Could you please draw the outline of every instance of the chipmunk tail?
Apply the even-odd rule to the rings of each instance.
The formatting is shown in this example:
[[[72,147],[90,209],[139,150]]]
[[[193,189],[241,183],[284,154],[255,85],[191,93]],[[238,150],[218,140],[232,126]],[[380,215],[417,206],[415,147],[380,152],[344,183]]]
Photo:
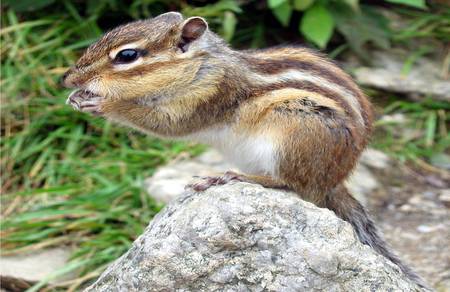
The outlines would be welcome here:
[[[397,255],[393,253],[379,233],[377,228],[365,209],[347,190],[345,186],[339,185],[327,194],[324,204],[324,207],[334,211],[337,216],[350,223],[353,227],[359,239],[362,243],[370,246],[377,252],[385,257],[398,266],[405,275],[423,289],[429,289],[423,280],[409,267],[403,263]]]

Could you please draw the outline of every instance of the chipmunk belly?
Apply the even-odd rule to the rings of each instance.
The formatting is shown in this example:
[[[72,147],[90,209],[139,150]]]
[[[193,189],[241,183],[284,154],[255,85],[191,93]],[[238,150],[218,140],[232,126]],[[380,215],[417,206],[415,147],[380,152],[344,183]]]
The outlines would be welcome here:
[[[188,139],[211,145],[222,153],[228,161],[235,165],[242,171],[248,174],[263,175],[277,176],[278,170],[278,147],[276,142],[268,135],[249,134],[239,133],[230,127],[216,127],[197,133]]]

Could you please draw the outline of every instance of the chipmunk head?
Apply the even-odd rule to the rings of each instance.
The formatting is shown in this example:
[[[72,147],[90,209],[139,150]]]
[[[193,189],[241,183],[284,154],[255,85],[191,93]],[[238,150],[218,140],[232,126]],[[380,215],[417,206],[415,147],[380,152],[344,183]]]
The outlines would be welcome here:
[[[211,47],[223,45],[219,39],[209,32],[207,23],[202,17],[192,17],[185,20],[179,12],[169,12],[152,19],[138,21],[118,27],[107,33],[99,40],[88,48],[73,68],[67,71],[63,77],[63,86],[75,88],[86,93],[113,99],[124,99],[150,95],[177,87],[181,88],[194,79],[208,51]]]

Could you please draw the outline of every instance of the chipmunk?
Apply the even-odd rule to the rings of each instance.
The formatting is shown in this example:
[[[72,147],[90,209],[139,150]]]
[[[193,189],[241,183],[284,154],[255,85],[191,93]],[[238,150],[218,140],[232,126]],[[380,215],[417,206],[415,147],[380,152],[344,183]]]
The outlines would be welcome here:
[[[207,22],[201,17],[184,18],[179,12],[169,12],[152,19],[133,22],[113,29],[88,48],[74,66],[63,75],[63,85],[76,89],[68,98],[67,103],[81,111],[96,114],[146,133],[166,138],[180,138],[213,145],[247,174],[227,173],[221,177],[208,179],[192,187],[197,190],[203,190],[213,185],[226,183],[231,180],[252,182],[268,187],[286,187],[295,191],[300,197],[321,207],[326,207],[353,226],[360,241],[368,245],[397,265],[412,280],[424,287],[422,280],[389,250],[363,206],[350,194],[342,183],[350,174],[367,143],[372,130],[373,114],[370,102],[348,75],[325,57],[309,49],[293,47],[286,47],[249,51],[237,51],[232,49],[219,37],[209,30]]]

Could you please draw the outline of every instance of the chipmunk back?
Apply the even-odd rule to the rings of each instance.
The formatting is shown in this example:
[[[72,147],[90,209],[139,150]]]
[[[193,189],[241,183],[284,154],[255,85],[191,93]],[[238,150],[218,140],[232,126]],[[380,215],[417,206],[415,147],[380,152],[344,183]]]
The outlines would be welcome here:
[[[284,47],[250,51],[237,51],[232,49],[219,37],[209,30],[207,22],[198,16],[184,19],[180,13],[170,12],[152,19],[134,22],[117,28],[107,33],[87,50],[74,66],[63,77],[64,86],[77,88],[67,100],[75,109],[96,114],[147,133],[166,138],[186,139],[212,145],[221,151],[246,174],[227,173],[221,177],[213,177],[193,186],[197,191],[232,180],[255,182],[267,187],[289,187],[304,199],[332,210],[340,217],[352,224],[361,242],[370,246],[399,266],[411,279],[423,286],[421,279],[389,251],[363,207],[347,191],[342,183],[350,174],[367,143],[372,129],[373,113],[370,102],[350,77],[331,61],[312,50],[296,47]]]

